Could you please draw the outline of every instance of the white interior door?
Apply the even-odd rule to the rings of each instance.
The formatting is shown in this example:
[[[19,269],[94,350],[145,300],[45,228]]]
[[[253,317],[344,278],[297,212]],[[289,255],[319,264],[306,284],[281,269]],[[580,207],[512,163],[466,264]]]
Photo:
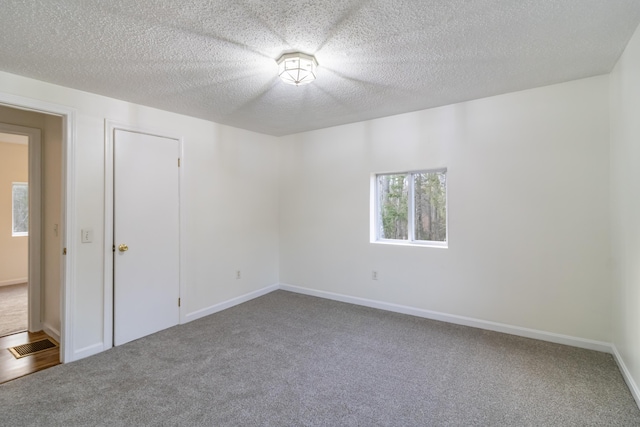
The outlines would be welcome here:
[[[173,139],[116,129],[114,140],[114,345],[120,345],[178,324],[179,320],[179,167],[178,161],[180,152],[179,142]]]

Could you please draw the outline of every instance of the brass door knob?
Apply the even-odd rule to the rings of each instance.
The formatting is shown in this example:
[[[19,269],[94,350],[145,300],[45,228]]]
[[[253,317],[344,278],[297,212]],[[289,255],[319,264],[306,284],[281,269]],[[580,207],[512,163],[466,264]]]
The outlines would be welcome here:
[[[124,252],[128,250],[129,249],[127,245],[125,244],[120,244],[118,248],[120,252]]]

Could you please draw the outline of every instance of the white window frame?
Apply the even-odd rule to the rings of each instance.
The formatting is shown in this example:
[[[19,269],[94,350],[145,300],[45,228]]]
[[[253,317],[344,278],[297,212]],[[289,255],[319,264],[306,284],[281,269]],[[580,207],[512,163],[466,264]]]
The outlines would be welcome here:
[[[430,247],[441,248],[448,248],[449,230],[449,210],[448,205],[449,201],[448,192],[449,183],[447,178],[445,190],[446,230],[446,241],[437,241],[415,240],[415,205],[414,182],[413,175],[424,173],[443,173],[447,176],[447,168],[437,168],[435,169],[416,170],[396,172],[387,172],[375,173],[371,175],[371,198],[370,209],[371,213],[370,222],[371,226],[370,235],[370,239],[371,243],[394,245]],[[407,221],[408,219],[408,240],[394,239],[386,239],[381,237],[380,211],[379,198],[378,177],[384,175],[407,175],[408,183],[408,193],[409,193],[407,206],[408,212]]]
[[[26,186],[28,190],[28,182],[12,182],[12,185],[11,198],[12,196],[11,205],[12,218],[11,223],[12,237],[21,237],[28,236],[28,232],[18,232],[14,230],[15,223],[15,217],[14,219],[15,212],[15,196],[14,189],[18,186]],[[29,204],[26,205],[29,206]]]

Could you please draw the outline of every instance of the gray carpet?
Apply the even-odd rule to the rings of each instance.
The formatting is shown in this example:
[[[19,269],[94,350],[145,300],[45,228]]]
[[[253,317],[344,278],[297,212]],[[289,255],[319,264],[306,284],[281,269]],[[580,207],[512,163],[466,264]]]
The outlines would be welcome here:
[[[28,319],[27,308],[28,304],[27,283],[19,284],[0,287],[0,336],[6,335],[27,330],[28,326]]]
[[[371,309],[281,291],[277,291],[226,311],[147,337],[80,361],[62,365],[0,385],[0,425],[92,426],[96,425],[127,426],[584,426],[640,426],[640,413],[611,355]]]

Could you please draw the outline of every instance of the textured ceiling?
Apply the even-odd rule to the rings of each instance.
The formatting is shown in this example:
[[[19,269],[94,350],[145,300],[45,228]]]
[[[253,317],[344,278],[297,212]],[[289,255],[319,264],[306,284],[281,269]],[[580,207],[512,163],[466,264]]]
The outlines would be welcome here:
[[[383,0],[217,0],[0,0],[0,70],[137,103],[273,135],[282,135],[427,108],[606,73],[611,70],[640,21],[640,0]],[[316,56],[319,63],[316,82],[299,88],[278,81],[276,59],[284,52],[299,50]]]

